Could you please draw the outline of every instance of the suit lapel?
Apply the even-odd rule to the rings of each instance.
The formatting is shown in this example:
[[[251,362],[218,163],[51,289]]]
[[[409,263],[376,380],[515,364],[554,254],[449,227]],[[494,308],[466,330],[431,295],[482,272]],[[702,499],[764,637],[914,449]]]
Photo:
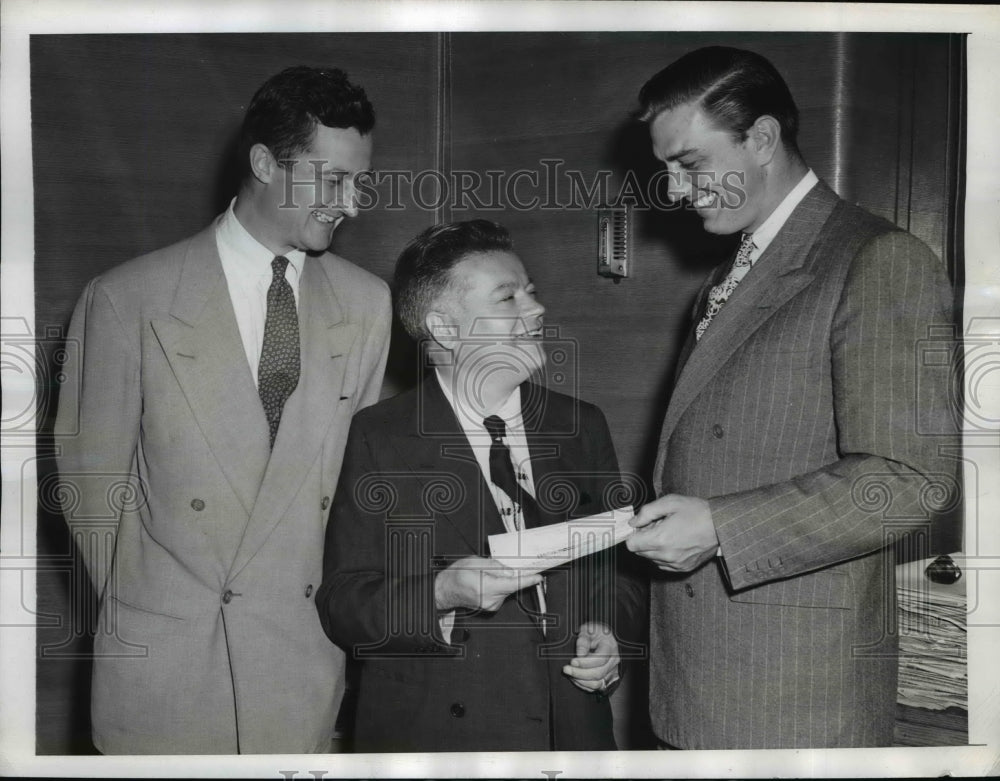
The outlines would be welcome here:
[[[151,321],[151,325],[196,420],[229,483],[248,513],[253,508],[269,456],[267,423],[245,354],[215,240],[215,224],[191,239],[168,317]]]
[[[302,359],[299,383],[284,407],[278,432],[242,542],[230,572],[231,579],[250,561],[285,515],[291,502],[314,467],[329,429],[337,415],[337,403],[354,404],[350,397],[357,389],[345,386],[347,358],[358,335],[357,327],[345,320],[333,283],[319,259],[306,258],[299,293],[300,346]]]
[[[782,306],[811,282],[815,276],[809,271],[808,259],[815,250],[815,242],[823,224],[829,217],[838,199],[836,195],[820,182],[806,196],[793,212],[772,242],[715,317],[697,345],[692,345],[676,383],[664,421],[654,476],[658,481],[662,470],[666,443],[683,414],[716,374],[756,330]]]
[[[539,520],[539,525],[548,525],[565,521],[567,514],[554,512],[552,508],[562,503],[553,501],[565,488],[564,483],[554,484],[552,476],[558,474],[565,476],[573,470],[567,460],[566,446],[576,441],[565,436],[554,438],[550,435],[554,432],[577,431],[572,421],[565,420],[564,411],[559,409],[546,389],[526,382],[521,385],[522,416],[529,450],[536,501],[542,516]],[[540,402],[533,401],[538,393]]]
[[[442,472],[459,482],[458,488],[465,493],[465,501],[438,508],[438,516],[448,523],[467,546],[469,555],[488,555],[486,536],[504,531],[503,523],[493,501],[491,493],[467,438],[440,387],[435,374],[433,370],[416,391],[418,398],[405,425],[405,435],[392,440],[399,444],[397,456],[415,476],[424,488],[424,496],[431,496]]]

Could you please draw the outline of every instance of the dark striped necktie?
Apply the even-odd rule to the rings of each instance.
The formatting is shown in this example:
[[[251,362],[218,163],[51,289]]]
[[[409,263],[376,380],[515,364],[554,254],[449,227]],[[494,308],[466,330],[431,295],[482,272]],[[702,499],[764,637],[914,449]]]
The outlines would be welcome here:
[[[534,499],[521,485],[516,477],[510,451],[504,440],[506,429],[504,420],[498,416],[492,415],[484,419],[483,423],[491,438],[491,444],[489,456],[490,474],[491,481],[503,490],[507,495],[520,509],[522,522],[518,529],[535,527],[539,525],[540,513]]]

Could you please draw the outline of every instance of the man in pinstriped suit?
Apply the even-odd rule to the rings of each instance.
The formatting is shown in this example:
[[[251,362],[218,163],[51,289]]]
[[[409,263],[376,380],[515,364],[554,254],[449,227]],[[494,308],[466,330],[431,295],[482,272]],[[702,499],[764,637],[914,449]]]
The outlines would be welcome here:
[[[710,233],[743,235],[737,257],[714,273],[700,293],[661,434],[654,477],[658,499],[639,510],[628,546],[663,571],[652,583],[650,712],[655,731],[666,746],[697,749],[871,746],[892,744],[897,664],[891,543],[906,532],[926,557],[929,528],[956,501],[958,445],[948,392],[948,371],[921,358],[921,344],[931,326],[952,324],[951,291],[941,262],[915,237],[838,198],[805,164],[796,146],[797,108],[781,76],[766,59],[748,51],[711,47],[690,53],[654,76],[639,93],[644,121],[648,121],[655,155],[667,165],[673,187],[689,200]]]

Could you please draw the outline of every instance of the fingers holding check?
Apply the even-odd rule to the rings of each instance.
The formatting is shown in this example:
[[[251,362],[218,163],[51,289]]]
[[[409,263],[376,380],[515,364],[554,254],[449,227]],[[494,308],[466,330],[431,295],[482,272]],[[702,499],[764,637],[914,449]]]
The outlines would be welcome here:
[[[481,557],[468,557],[458,560],[437,574],[435,581],[435,598],[437,610],[448,610],[459,608],[470,608],[488,611],[497,611],[509,595],[524,588],[535,586],[543,580],[540,573],[524,573],[516,569],[505,567],[495,560]]]
[[[673,572],[687,572],[696,568],[717,554],[719,544],[709,504],[705,499],[674,494],[667,494],[643,506],[629,523],[637,530],[625,541],[629,550],[654,562],[661,570]]]
[[[577,687],[590,692],[604,691],[619,678],[618,668],[621,660],[618,643],[609,627],[600,622],[587,622],[580,627],[576,642],[576,655],[563,669],[563,673],[568,676]]]

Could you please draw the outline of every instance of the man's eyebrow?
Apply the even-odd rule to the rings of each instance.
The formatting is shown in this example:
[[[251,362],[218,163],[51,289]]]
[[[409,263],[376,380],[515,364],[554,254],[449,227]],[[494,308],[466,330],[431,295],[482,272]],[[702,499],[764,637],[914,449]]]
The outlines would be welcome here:
[[[671,162],[685,156],[698,154],[698,149],[685,149],[678,152],[665,158],[665,161]]]
[[[499,284],[495,287],[493,292],[496,293],[502,292],[516,288],[516,283],[511,281],[507,281]]]

